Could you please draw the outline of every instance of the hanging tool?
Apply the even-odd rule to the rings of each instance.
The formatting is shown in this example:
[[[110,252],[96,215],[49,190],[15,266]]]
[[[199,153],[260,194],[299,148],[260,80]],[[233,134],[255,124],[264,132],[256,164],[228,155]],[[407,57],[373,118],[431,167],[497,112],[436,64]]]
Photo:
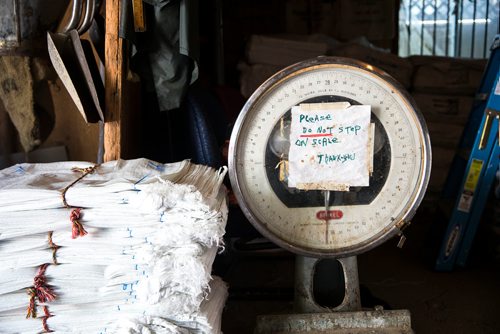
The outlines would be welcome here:
[[[80,34],[83,34],[91,25],[98,6],[95,0],[73,0],[71,10],[71,16],[60,32],[48,32],[47,36],[49,56],[55,69],[83,118],[88,123],[104,122],[103,106],[104,96],[104,86],[96,64],[91,45],[89,41],[80,39]],[[100,140],[98,162],[102,159],[102,152],[103,142]],[[104,129],[101,123],[100,132]],[[102,132],[99,136],[103,138]]]
[[[80,22],[82,15],[83,8],[81,0],[73,0],[72,7],[71,16],[68,22],[61,31],[56,33],[48,32],[47,36],[49,56],[55,69],[85,121],[89,123],[93,123],[104,119],[102,110],[98,101],[95,86],[80,40],[77,30],[89,24],[87,21],[91,19],[87,13],[92,12],[92,5],[88,5],[95,2],[92,0],[84,1],[87,4],[84,19]]]

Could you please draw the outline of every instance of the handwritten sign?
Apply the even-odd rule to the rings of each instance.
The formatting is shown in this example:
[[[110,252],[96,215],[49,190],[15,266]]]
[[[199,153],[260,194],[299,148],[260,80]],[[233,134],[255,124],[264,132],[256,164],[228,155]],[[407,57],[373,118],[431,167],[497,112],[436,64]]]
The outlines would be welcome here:
[[[303,104],[292,108],[292,116],[290,140],[288,185],[299,189],[312,190],[327,190],[348,191],[349,187],[360,186],[369,186],[369,176],[371,167],[372,155],[370,135],[370,121],[371,107],[367,105],[360,105],[352,106],[347,102],[329,103]]]

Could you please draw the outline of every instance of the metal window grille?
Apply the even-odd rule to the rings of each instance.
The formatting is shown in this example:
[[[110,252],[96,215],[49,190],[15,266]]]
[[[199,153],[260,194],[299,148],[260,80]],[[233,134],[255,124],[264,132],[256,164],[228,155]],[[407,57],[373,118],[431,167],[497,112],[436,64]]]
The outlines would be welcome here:
[[[488,50],[495,37],[500,31],[499,21],[500,11],[500,0],[402,0],[399,13],[399,56],[422,55],[430,55],[473,58],[486,58],[489,54]]]

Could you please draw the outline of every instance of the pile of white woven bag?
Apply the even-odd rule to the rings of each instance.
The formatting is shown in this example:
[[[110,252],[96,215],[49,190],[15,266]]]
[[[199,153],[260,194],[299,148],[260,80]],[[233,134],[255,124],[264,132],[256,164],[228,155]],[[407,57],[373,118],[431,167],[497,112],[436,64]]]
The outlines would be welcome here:
[[[113,161],[96,166],[82,162],[64,162],[44,164],[20,164],[0,171],[0,333],[219,333],[222,311],[227,295],[227,288],[220,278],[210,276],[212,265],[217,252],[221,250],[227,215],[227,208],[223,180],[227,169],[218,170],[184,161],[171,164],[161,164],[145,159]]]

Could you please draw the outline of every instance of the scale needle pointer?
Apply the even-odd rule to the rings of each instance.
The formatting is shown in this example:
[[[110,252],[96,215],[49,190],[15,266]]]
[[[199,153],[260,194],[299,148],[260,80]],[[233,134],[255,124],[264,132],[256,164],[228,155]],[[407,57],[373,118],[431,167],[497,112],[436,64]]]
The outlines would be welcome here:
[[[325,241],[327,245],[329,242],[329,209],[330,203],[330,192],[329,190],[325,190],[324,192],[325,206],[325,229]]]

